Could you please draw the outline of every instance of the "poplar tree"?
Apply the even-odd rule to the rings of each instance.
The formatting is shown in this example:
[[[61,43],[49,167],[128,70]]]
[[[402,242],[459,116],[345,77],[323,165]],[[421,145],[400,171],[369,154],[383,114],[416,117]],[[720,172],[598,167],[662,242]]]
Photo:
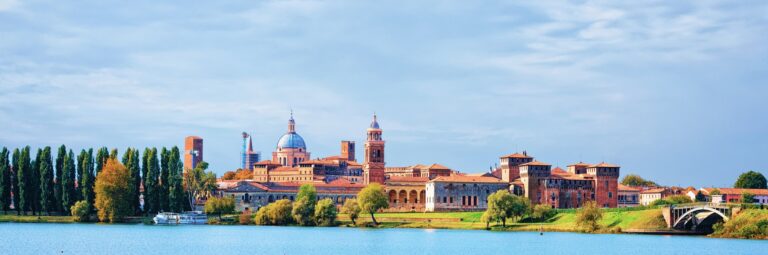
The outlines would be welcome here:
[[[40,198],[40,211],[45,212],[49,214],[53,211],[57,211],[57,207],[56,203],[54,186],[53,177],[54,176],[53,169],[53,164],[51,154],[51,147],[46,146],[44,149],[42,155],[38,157],[38,163],[40,174],[40,192],[39,190]]]
[[[20,167],[18,166],[21,155],[19,148],[15,148],[13,152],[12,160],[11,162],[13,163],[12,168],[13,172],[11,174],[12,180],[11,185],[12,183],[12,190],[13,196],[12,196],[14,208],[17,212],[17,215],[21,215],[22,209],[20,206],[20,194],[18,172]]]
[[[64,164],[66,156],[66,149],[65,145],[61,145],[58,149],[55,168],[56,172],[54,182],[54,190],[56,207],[57,211],[61,212],[65,210],[61,208],[62,200],[62,184],[61,186],[62,178],[62,174],[64,170]]]
[[[169,171],[170,169],[169,178],[169,203],[172,211],[177,212],[181,212],[185,210],[187,203],[188,205],[185,195],[186,194],[183,188],[183,164],[180,158],[180,153],[179,148],[175,146],[170,150],[169,163]]]
[[[130,174],[131,178],[130,188],[131,186],[130,204],[134,215],[137,215],[141,213],[140,197],[141,193],[140,190],[141,181],[140,171],[141,173],[139,155],[138,149],[128,148],[124,154],[122,160],[123,164],[128,170]]]
[[[61,206],[64,210],[62,211],[66,214],[70,213],[68,209],[76,202],[75,177],[75,155],[70,148],[69,152],[65,158],[63,167],[64,169],[62,176],[62,193]]]
[[[117,162],[118,158],[118,150],[115,148],[113,148],[110,153],[109,158],[112,159],[116,160]]]
[[[103,168],[106,163],[106,161],[109,157],[109,153],[108,148],[104,147],[102,147],[97,150],[95,162],[96,164],[95,171],[96,169],[96,175],[101,172]]]
[[[9,209],[12,200],[11,195],[12,184],[11,175],[11,170],[9,160],[9,150],[4,146],[0,152],[0,209],[2,209],[5,215]]]
[[[35,160],[31,161],[31,165],[28,176],[29,180],[30,200],[30,208],[33,215],[37,215],[40,211],[40,186],[40,165],[42,154],[42,149],[38,148],[36,155]]]
[[[89,208],[93,208],[95,196],[94,191],[95,178],[94,173],[94,168],[93,149],[89,149],[86,153],[85,149],[81,152],[82,156],[82,160],[79,165],[81,170],[82,175],[80,178],[79,183],[81,200],[86,201],[89,206]]]
[[[170,209],[169,202],[169,168],[170,150],[169,152],[164,146],[161,150],[160,159],[160,171],[158,187],[159,192],[159,206],[160,210],[164,211],[168,211]]]
[[[30,170],[31,166],[30,159],[30,147],[28,146],[23,148],[16,164],[16,173],[18,181],[17,183],[18,187],[18,197],[19,197],[17,207],[24,213],[31,210],[32,206],[31,200],[33,191],[30,180]]]
[[[80,153],[77,155],[76,168],[76,177],[75,182],[77,183],[76,188],[76,198],[75,202],[80,201],[78,200],[83,200],[82,195],[82,185],[80,185],[83,174],[85,164],[86,156],[86,152],[83,148]]]
[[[159,180],[160,168],[157,155],[157,148],[153,148],[147,151],[150,153],[146,156],[147,160],[147,176],[144,183],[145,193],[144,199],[145,205],[145,211],[149,213],[155,213],[161,210],[160,205],[160,197]]]
[[[142,186],[144,187],[143,196],[143,211],[148,214],[150,206],[149,203],[149,196],[151,192],[151,187],[147,184],[151,182],[148,175],[149,169],[148,162],[149,164],[149,157],[152,151],[146,147],[142,155],[141,165],[142,177]]]

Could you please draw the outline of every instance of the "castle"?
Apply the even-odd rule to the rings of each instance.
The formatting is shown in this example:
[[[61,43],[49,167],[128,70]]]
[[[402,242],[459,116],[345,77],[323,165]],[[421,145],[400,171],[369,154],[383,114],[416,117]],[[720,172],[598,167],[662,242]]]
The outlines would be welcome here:
[[[355,141],[341,141],[340,155],[312,159],[304,139],[296,132],[296,122],[291,114],[286,133],[279,138],[271,159],[253,163],[248,166],[254,177],[249,180],[218,180],[219,196],[230,196],[236,199],[238,210],[256,209],[279,199],[293,200],[300,186],[307,183],[314,184],[320,198],[330,198],[340,206],[346,199],[354,198],[358,192],[368,184],[377,183],[384,185],[390,204],[389,211],[461,211],[484,210],[487,206],[487,197],[498,190],[507,189],[514,194],[528,197],[533,204],[547,204],[555,208],[578,208],[586,201],[594,201],[602,207],[617,207],[619,166],[606,163],[595,164],[577,163],[568,166],[567,171],[560,168],[552,168],[550,164],[536,161],[524,151],[500,157],[500,167],[486,173],[464,174],[439,164],[387,167],[385,159],[385,141],[376,114],[366,130],[366,138],[362,163],[356,162]],[[250,145],[247,151],[253,151]]]

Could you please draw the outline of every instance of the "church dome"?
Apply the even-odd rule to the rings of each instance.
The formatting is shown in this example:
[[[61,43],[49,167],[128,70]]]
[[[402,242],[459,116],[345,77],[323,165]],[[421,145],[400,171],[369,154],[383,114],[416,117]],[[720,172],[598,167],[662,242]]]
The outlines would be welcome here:
[[[306,149],[306,146],[303,138],[298,134],[294,132],[290,132],[285,134],[280,138],[278,142],[277,147],[284,148],[299,148]]]
[[[377,121],[377,117],[374,113],[373,120],[371,123],[369,128],[374,129],[380,129],[379,123]]]

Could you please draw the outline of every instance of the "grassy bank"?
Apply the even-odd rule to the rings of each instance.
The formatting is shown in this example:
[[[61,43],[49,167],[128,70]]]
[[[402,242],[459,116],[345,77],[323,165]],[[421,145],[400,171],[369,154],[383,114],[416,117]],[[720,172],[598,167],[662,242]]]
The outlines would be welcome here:
[[[715,233],[711,234],[712,237],[735,238],[764,239],[768,239],[768,210],[750,209],[746,209],[727,222],[721,225],[717,225],[714,227]]]
[[[422,228],[467,229],[486,229],[486,224],[480,220],[482,212],[449,212],[445,213],[382,213],[376,214],[377,221],[381,222],[381,227]],[[654,208],[639,210],[609,210],[604,212],[601,224],[606,231],[618,232],[622,229],[662,229],[666,227],[660,209]],[[549,219],[543,222],[532,222],[525,220],[518,222],[507,222],[506,228],[499,224],[490,224],[492,230],[513,231],[556,231],[573,232],[580,231],[575,222],[576,214],[573,209],[559,212]],[[370,223],[370,215],[361,215],[357,221],[359,225]],[[345,225],[351,225],[348,216],[341,214],[338,219]]]
[[[10,214],[5,215],[0,213],[0,222],[7,222],[30,223],[71,223],[75,222],[72,216],[42,216],[24,215],[18,216],[20,215]]]

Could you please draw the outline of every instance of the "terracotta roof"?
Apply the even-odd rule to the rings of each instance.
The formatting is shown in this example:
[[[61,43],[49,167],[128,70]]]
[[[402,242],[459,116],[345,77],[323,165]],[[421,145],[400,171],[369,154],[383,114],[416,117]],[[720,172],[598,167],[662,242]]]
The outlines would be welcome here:
[[[439,164],[437,164],[436,163],[429,166],[429,169],[451,169],[447,167]]]
[[[528,163],[522,164],[520,165],[522,166],[550,166],[552,165],[543,162],[537,161],[533,161]]]
[[[427,168],[427,166],[420,164],[418,164],[411,167],[412,168],[420,168],[418,169],[423,168]]]
[[[256,165],[280,165],[280,164],[276,162],[272,162],[271,160],[262,160],[264,161],[260,161],[253,164]]]
[[[641,189],[639,188],[628,186],[622,184],[618,184],[618,190],[621,191],[640,191]]]
[[[552,172],[550,173],[555,174],[570,174],[564,170],[563,169],[559,167],[556,167],[550,171]]]
[[[403,176],[392,176],[386,181],[397,182],[419,182],[424,183],[430,180],[426,177],[417,177],[407,176],[409,177]]]
[[[349,161],[346,163],[350,166],[362,166],[362,164],[355,161]]]
[[[512,153],[514,154],[510,154],[500,157],[503,158],[533,158],[524,154],[518,153]]]
[[[283,166],[270,170],[273,171],[298,171],[298,168],[294,167]]]
[[[716,188],[719,189],[721,194],[726,195],[740,195],[746,192],[750,193],[754,195],[768,196],[768,189],[749,189],[729,188]],[[701,190],[705,190],[707,194],[711,193],[714,189],[715,188],[705,188]]]
[[[491,173],[487,172],[484,172],[480,173],[472,173],[464,174],[462,175],[469,176],[477,176],[492,177],[496,177]]]
[[[599,163],[601,164],[597,164],[589,166],[590,168],[593,167],[620,167],[617,165],[611,164],[603,162]]]
[[[645,194],[652,193],[663,193],[667,190],[664,188],[651,188],[653,189],[644,190],[639,193],[641,193]]]
[[[474,176],[453,175],[449,176],[440,176],[432,180],[432,182],[457,182],[478,183],[506,183],[502,180],[494,177]]]
[[[587,167],[591,165],[587,163],[585,163],[580,161],[579,163],[575,163],[575,164],[568,165],[569,167],[572,166],[580,166]]]
[[[322,165],[333,164],[334,162],[327,160],[309,160],[301,162],[298,164],[315,164]]]

